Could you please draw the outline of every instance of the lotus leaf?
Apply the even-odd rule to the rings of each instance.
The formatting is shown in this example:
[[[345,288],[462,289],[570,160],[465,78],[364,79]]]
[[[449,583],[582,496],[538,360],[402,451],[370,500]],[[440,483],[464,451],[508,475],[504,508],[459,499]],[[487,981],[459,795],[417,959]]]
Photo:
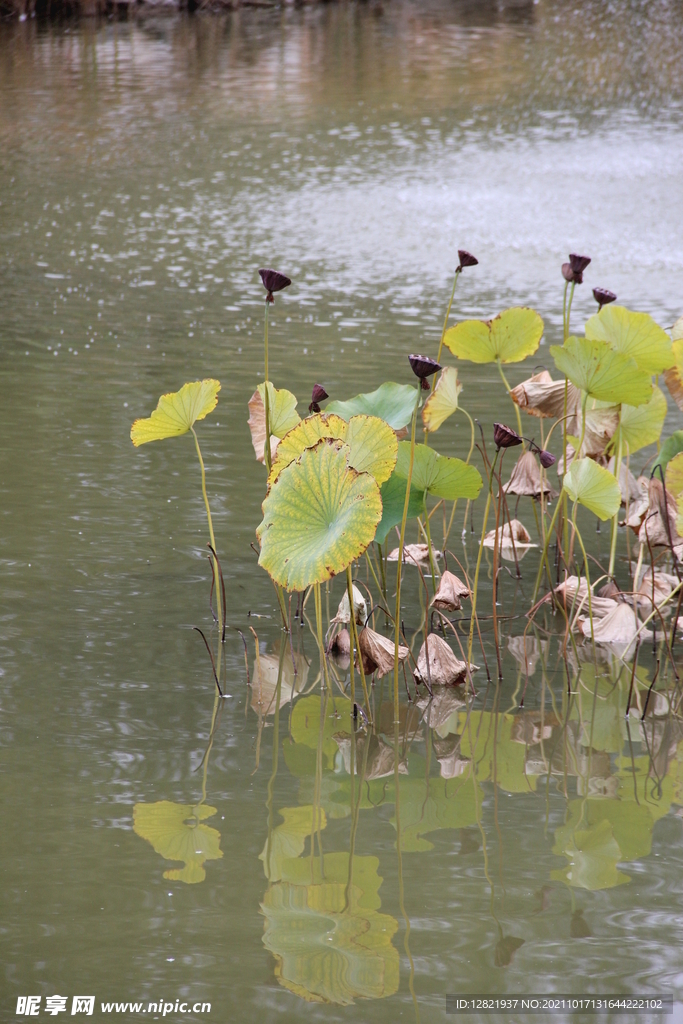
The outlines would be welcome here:
[[[154,441],[181,435],[189,431],[195,422],[204,418],[214,409],[217,403],[217,394],[221,387],[220,383],[212,378],[201,381],[186,383],[179,391],[161,396],[156,407],[149,418],[137,419],[132,425],[130,434],[133,444],[137,446]]]
[[[341,572],[364,552],[373,539],[382,515],[382,506],[379,488],[374,478],[369,473],[359,473],[349,466],[350,449],[340,441],[323,439],[315,447],[304,450],[300,457],[282,471],[263,502],[264,517],[257,531],[261,546],[259,561],[275,581],[289,591],[299,590],[324,581]]]
[[[659,439],[667,412],[667,402],[662,390],[654,386],[652,397],[648,403],[636,407],[626,404],[622,405],[620,423],[612,443],[611,448],[616,451],[621,440],[622,454],[632,454],[649,445],[656,443]]]
[[[664,379],[670,393],[679,409],[683,410],[683,335],[675,338],[672,346],[674,358],[674,364],[664,372]],[[683,319],[677,322],[678,325]]]
[[[613,475],[588,458],[574,460],[563,479],[563,485],[572,500],[585,506],[599,518],[604,521],[615,516],[621,506],[621,494],[619,486]]]
[[[654,461],[652,469],[653,476],[659,465],[662,469],[662,473],[666,474],[668,464],[675,456],[683,451],[683,430],[679,430],[671,434],[662,445],[658,454]],[[659,479],[659,475],[657,471],[656,477]]]
[[[282,808],[279,813],[284,820],[283,823],[274,828],[259,857],[263,862],[265,875],[272,882],[279,881],[282,877],[284,861],[288,859],[298,857],[304,850],[306,838],[325,828],[327,823],[324,810],[318,808],[317,816],[313,805]]]
[[[610,304],[605,306],[588,320],[585,327],[586,339],[606,342],[615,350],[634,359],[640,369],[650,374],[658,374],[672,366],[674,362],[671,340],[664,330],[658,326],[649,314],[631,311],[621,306]]]
[[[286,389],[275,389],[271,382],[268,382],[269,408],[271,431],[271,459],[274,455],[280,439],[301,420],[296,411],[297,398]],[[265,409],[264,404],[265,384],[261,383],[248,402],[250,414],[248,423],[257,460],[264,464],[265,434]]]
[[[610,888],[630,881],[630,877],[617,870],[617,865],[624,857],[614,836],[611,824],[606,818],[586,829],[574,829],[567,835],[567,829],[560,829],[556,836],[560,837],[552,851],[559,855],[564,854],[570,862],[567,868],[551,872],[551,879],[564,882],[572,886],[594,891]]]
[[[407,483],[407,479],[400,477],[395,470],[389,479],[382,484],[381,494],[383,509],[382,519],[376,531],[375,540],[380,544],[384,543],[390,530],[402,521]],[[411,486],[407,519],[412,519],[420,515],[424,510],[425,495],[423,491]]]
[[[425,430],[432,432],[437,431],[444,421],[458,409],[458,398],[463,386],[458,381],[457,369],[450,367],[445,367],[442,372],[432,394],[427,400],[422,410],[422,419]]]
[[[348,421],[353,415],[364,414],[381,418],[397,431],[405,427],[410,421],[415,408],[416,396],[415,388],[408,385],[402,385],[392,382],[385,382],[375,392],[361,394],[347,401],[332,401],[326,408],[326,413],[333,413]]]
[[[305,449],[312,447],[322,438],[340,439],[350,448],[349,465],[359,472],[368,472],[380,485],[389,479],[396,462],[398,442],[394,430],[378,417],[362,415],[354,416],[347,422],[335,414],[311,416],[299,422],[283,439],[279,445],[269,478],[269,487],[274,482],[285,467],[300,456]]]
[[[592,397],[606,402],[623,403],[638,406],[648,402],[652,395],[652,385],[649,374],[638,367],[635,360],[616,351],[608,343],[570,336],[563,346],[551,346],[550,351],[560,372],[564,373],[575,385]]]
[[[481,476],[476,469],[457,458],[442,456],[426,445],[416,443],[415,448],[412,478],[412,485],[417,489],[448,500],[454,500],[459,498],[476,499],[483,484]],[[398,447],[398,458],[396,466],[396,474],[404,479],[408,477],[410,458],[410,443],[402,440]]]
[[[676,496],[680,496],[683,491],[683,452],[680,452],[669,460],[666,468],[665,481],[667,490]]]
[[[503,312],[490,321],[467,320],[445,332],[444,343],[455,356],[476,363],[500,362],[505,363],[518,362],[533,354],[538,349],[543,333],[544,327],[542,319],[534,310],[524,307],[513,307]]]
[[[161,801],[151,804],[137,803],[133,810],[133,824],[135,833],[150,843],[156,852],[168,860],[184,862],[184,868],[164,871],[164,878],[192,884],[203,881],[206,875],[203,865],[205,861],[222,858],[223,854],[220,848],[220,832],[202,823],[204,819],[211,817],[216,813],[216,808],[203,804],[195,806],[178,804],[170,801]]]

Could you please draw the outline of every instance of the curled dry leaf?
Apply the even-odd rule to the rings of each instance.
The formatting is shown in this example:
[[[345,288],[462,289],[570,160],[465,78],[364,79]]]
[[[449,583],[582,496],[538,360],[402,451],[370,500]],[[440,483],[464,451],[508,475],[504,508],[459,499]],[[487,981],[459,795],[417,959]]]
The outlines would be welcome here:
[[[250,429],[252,442],[257,461],[265,464],[265,440],[266,436],[265,425],[265,410],[263,401],[258,390],[253,394],[248,403],[250,413],[248,423]],[[270,436],[271,460],[275,453],[279,440],[275,435]]]
[[[641,476],[636,481],[639,493],[637,498],[629,502],[628,511],[628,516],[623,524],[632,528],[637,532],[639,531],[643,520],[648,510],[649,504],[649,478]]]
[[[431,602],[431,607],[445,611],[456,611],[461,609],[461,599],[470,597],[470,589],[457,576],[446,569],[441,577],[437,591]]]
[[[650,567],[644,574],[637,591],[639,607],[648,615],[653,609],[653,594],[654,596],[654,604],[657,608],[667,599],[679,582],[677,577],[659,569],[654,569],[654,580],[652,570]],[[663,614],[667,615],[671,613],[671,607],[665,606],[662,610]]]
[[[585,579],[579,580],[577,576],[569,576],[564,582],[556,587],[554,593],[557,604],[565,609],[568,614],[575,613],[580,609],[587,614],[588,610],[588,587]],[[617,603],[614,599],[596,596],[591,594],[591,606],[594,619],[603,617],[615,608]]]
[[[424,712],[424,721],[427,727],[434,729],[441,728],[461,708],[466,706],[463,689],[452,686],[435,686],[433,688],[433,694],[418,698],[415,705]]]
[[[433,749],[440,766],[441,777],[447,779],[458,777],[464,774],[471,762],[469,758],[462,756],[460,751],[462,736],[450,734],[443,738],[435,734],[433,738]]]
[[[346,667],[348,666],[350,655],[350,635],[348,629],[341,629],[331,640],[328,647],[328,653],[335,657],[340,662],[346,660]]]
[[[427,544],[418,543],[414,544],[404,545],[404,549],[403,564],[409,564],[418,565],[422,568],[429,566],[429,550]],[[387,557],[387,561],[398,561],[399,548],[394,548]],[[432,554],[435,560],[441,559],[442,552],[432,548]]]
[[[358,775],[362,771],[364,760],[365,766],[364,780],[369,781],[386,777],[394,774],[395,766],[395,753],[393,747],[380,737],[369,735],[358,735],[356,739],[356,750],[354,762],[354,774]],[[345,733],[338,733],[333,736],[341,754],[346,774],[351,774],[351,737]],[[406,761],[399,760],[398,768],[399,774],[408,774],[408,767]],[[369,744],[366,759],[365,748],[365,743]]]
[[[366,626],[361,632],[358,639],[359,646],[363,661],[363,666],[366,676],[376,672],[380,677],[393,671],[395,646],[394,641],[387,638]],[[399,662],[407,658],[410,650],[406,647],[399,645]]]
[[[602,643],[611,643],[628,646],[634,641],[640,625],[635,612],[629,605],[623,602],[618,602],[605,616],[596,622],[594,617],[592,630],[595,641]],[[581,631],[585,637],[591,638],[591,621],[587,618],[581,621]],[[641,640],[649,639],[653,635],[649,630],[643,629],[638,635]]]
[[[541,418],[563,419],[565,412],[565,380],[554,380],[548,371],[543,370],[512,389],[510,394],[514,402],[528,414]],[[618,427],[618,410],[616,406],[591,407],[597,404],[589,399],[586,411],[586,426],[581,455],[594,456],[602,454]],[[569,381],[567,387],[567,434],[581,437],[582,428],[581,390]]]
[[[359,625],[364,626],[367,618],[367,604],[360,590],[354,585],[352,586],[355,621]],[[349,604],[348,591],[345,591],[341,601],[340,602],[335,617],[330,620],[331,624],[336,624],[341,623],[345,624],[350,622],[350,608]]]
[[[666,501],[664,494],[664,488],[660,480],[652,476],[649,482],[648,489],[649,504],[638,534],[639,543],[647,545],[648,541],[651,546],[669,546],[671,541],[675,543],[679,538],[676,527],[677,509],[677,500],[670,492],[666,491]],[[666,519],[667,510],[669,522],[668,529]]]
[[[254,662],[252,673],[251,704],[252,710],[259,716],[275,714],[276,708],[276,696],[278,676],[280,669],[280,658],[278,652],[271,654],[261,654]],[[287,703],[307,685],[309,664],[304,655],[294,652],[294,666],[288,649],[283,660],[280,688],[280,707]]]
[[[507,547],[511,548],[514,540],[515,547],[536,547],[537,545],[531,542],[531,536],[521,522],[513,518],[510,522],[506,522],[498,531],[498,546],[501,548]],[[493,528],[486,536],[483,542],[483,546],[493,549],[497,531]]]
[[[415,681],[433,686],[448,686],[464,682],[467,670],[467,664],[457,658],[446,641],[433,632],[423,644],[420,650],[414,675]],[[429,673],[427,669],[427,647],[429,651]],[[474,666],[469,667],[474,671]]]
[[[535,497],[541,497],[542,487],[540,469],[535,455],[528,449],[519,458],[515,464],[510,479],[503,487],[503,491],[507,494],[512,494]],[[546,476],[542,491],[553,498],[556,494],[549,485]]]

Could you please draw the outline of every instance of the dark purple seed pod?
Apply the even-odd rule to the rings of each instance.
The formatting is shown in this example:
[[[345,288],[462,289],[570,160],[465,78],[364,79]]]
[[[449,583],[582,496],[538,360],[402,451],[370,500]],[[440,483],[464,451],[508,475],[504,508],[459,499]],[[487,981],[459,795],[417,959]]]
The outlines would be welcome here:
[[[322,385],[316,383],[313,387],[312,392],[312,403],[318,403],[325,400],[329,397],[328,394]]]
[[[309,413],[316,413],[316,414],[321,412],[321,408],[317,402],[312,401],[309,405]]]
[[[458,270],[460,271],[464,268],[478,265],[478,259],[472,254],[466,250],[458,250],[459,262]]]
[[[262,268],[259,272],[262,282],[267,291],[267,301],[274,302],[273,293],[282,290],[287,287],[292,283],[290,278],[272,269]]]
[[[616,301],[617,295],[609,290],[597,287],[593,289],[593,295],[599,307],[599,312],[603,305]]]
[[[499,423],[494,423],[494,440],[497,449],[513,447],[522,444],[523,440],[515,431],[503,424]]]
[[[411,354],[408,358],[414,374],[421,380],[423,380],[437,372],[441,369],[441,365],[437,361],[419,354]]]
[[[556,458],[553,454],[548,451],[544,450],[540,450],[538,454],[540,462],[544,469],[548,469],[555,464]]]
[[[562,264],[561,270],[563,278],[570,283],[574,280],[574,273],[570,263],[567,262]]]
[[[570,254],[569,259],[572,270],[576,274],[582,274],[583,272],[591,262],[591,258],[586,256],[575,254]]]

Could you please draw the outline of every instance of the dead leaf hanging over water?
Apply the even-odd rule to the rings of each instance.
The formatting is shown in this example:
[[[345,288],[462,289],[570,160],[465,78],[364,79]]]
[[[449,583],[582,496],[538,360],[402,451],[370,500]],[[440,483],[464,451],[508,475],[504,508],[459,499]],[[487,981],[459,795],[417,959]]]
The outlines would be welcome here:
[[[457,576],[446,569],[442,575],[435,595],[431,602],[431,607],[446,611],[455,611],[461,608],[461,598],[470,598],[470,591],[467,585],[460,580]]]
[[[514,466],[509,480],[503,487],[504,493],[539,498],[542,493],[552,496],[557,496],[550,486],[546,477],[542,488],[540,468],[536,456],[528,449],[519,458]]]
[[[427,544],[418,543],[405,545],[404,546],[403,564],[408,564],[419,565],[421,569],[429,566],[429,550]],[[387,561],[398,561],[399,548],[394,548],[387,557]],[[433,559],[438,560],[442,558],[442,552],[432,548]]]
[[[394,663],[395,643],[367,626],[360,633],[358,640],[360,651],[363,658],[363,666],[365,674],[370,676],[375,670],[380,677],[393,671]],[[398,653],[400,662],[407,658],[410,650],[406,647],[399,645]]]
[[[640,543],[647,545],[648,541],[651,546],[669,546],[671,542],[675,544],[679,540],[676,527],[677,509],[677,500],[670,492],[666,490],[666,500],[664,488],[661,482],[654,477],[649,480],[649,506],[639,531],[638,538]],[[665,505],[668,510],[669,525],[667,529]]]
[[[423,644],[420,650],[414,675],[416,682],[438,686],[448,686],[464,681],[467,669],[467,664],[457,658],[446,641],[433,632]],[[429,673],[427,669],[427,647],[429,651]]]

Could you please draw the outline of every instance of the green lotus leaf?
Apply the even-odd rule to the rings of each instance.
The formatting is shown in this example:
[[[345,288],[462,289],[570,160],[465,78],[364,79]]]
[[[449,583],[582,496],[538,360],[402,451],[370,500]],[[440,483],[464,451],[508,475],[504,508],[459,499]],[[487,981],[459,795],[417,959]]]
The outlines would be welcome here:
[[[592,397],[606,402],[627,403],[633,406],[639,406],[649,401],[652,395],[652,384],[648,373],[639,369],[634,359],[618,352],[605,342],[571,336],[563,346],[551,346],[550,351],[559,370],[563,373],[578,387]]]
[[[394,430],[383,420],[375,416],[358,415],[351,418],[349,422],[334,414],[314,415],[299,422],[282,440],[278,447],[269,478],[269,486],[275,481],[283,469],[302,454],[306,448],[313,447],[322,437],[343,440],[350,448],[349,465],[359,472],[369,472],[380,485],[391,475],[396,462],[398,442]]]
[[[268,387],[270,425],[270,433],[277,438],[282,438],[301,420],[296,410],[297,400],[293,393],[285,389],[276,389],[269,380]],[[265,399],[265,382],[258,385],[257,390],[263,403]]]
[[[403,515],[407,483],[407,479],[399,476],[396,470],[388,480],[382,484],[381,493],[383,512],[381,521],[376,531],[375,540],[380,544],[384,543],[390,530],[401,523]],[[407,519],[414,519],[424,511],[425,493],[411,485]]]
[[[156,408],[148,418],[134,420],[130,433],[133,444],[137,446],[153,441],[181,435],[189,431],[196,421],[203,419],[217,405],[217,394],[221,387],[220,382],[213,379],[186,383],[179,391],[161,396]]]
[[[640,369],[652,374],[658,374],[674,365],[674,357],[671,340],[664,330],[658,326],[649,314],[630,311],[624,307],[610,304],[603,307],[600,312],[590,317],[585,326],[586,339],[606,342],[615,350],[634,359]]]
[[[437,431],[444,421],[458,409],[458,400],[462,387],[458,380],[457,370],[452,367],[445,367],[442,372],[432,394],[427,400],[422,410],[422,419],[425,430],[432,432]]]
[[[385,382],[374,392],[361,394],[347,401],[332,401],[326,407],[326,413],[333,413],[348,421],[353,416],[361,414],[379,417],[389,424],[394,430],[400,430],[410,422],[415,407],[416,397],[415,388],[408,385],[402,385],[392,382]]]
[[[683,430],[679,430],[671,434],[662,445],[658,454],[653,464],[652,473],[660,480],[659,473],[653,472],[661,465],[663,475],[666,475],[668,464],[678,453],[683,452]]]
[[[673,365],[664,372],[664,380],[671,395],[679,409],[683,410],[683,327],[681,327],[682,336],[675,336],[672,347],[674,359]],[[673,336],[676,331],[677,325],[683,322],[683,317],[674,324]]]
[[[666,467],[665,478],[666,488],[675,496],[679,496],[683,491],[683,452],[680,452],[669,460]]]
[[[621,494],[619,486],[614,476],[589,458],[575,459],[563,479],[563,486],[573,501],[578,501],[603,521],[613,517],[619,510],[621,502]]]
[[[460,459],[440,455],[428,446],[423,444],[416,444],[414,458],[411,491],[413,487],[417,489],[448,500],[454,500],[459,498],[476,499],[483,484],[481,476],[477,470]],[[401,441],[398,447],[398,456],[395,474],[407,480],[410,460],[410,441]]]
[[[315,447],[305,449],[299,458],[284,469],[270,489],[262,505],[264,517],[257,531],[261,546],[259,561],[275,581],[288,590],[302,591],[307,587],[324,581],[341,572],[364,552],[373,539],[382,514],[382,505],[378,483],[370,474],[358,472],[349,466],[350,448],[339,440],[322,439]]]
[[[617,451],[620,440],[623,455],[632,454],[649,445],[656,443],[659,439],[667,412],[667,402],[662,390],[654,386],[652,397],[648,403],[636,407],[626,404],[622,405],[620,423],[611,445],[612,450]]]
[[[179,804],[168,801],[160,801],[152,804],[136,803],[133,810],[133,824],[135,833],[150,843],[155,851],[167,860],[184,862],[184,868],[165,871],[163,877],[170,880],[176,880],[191,884],[203,881],[206,875],[203,865],[205,861],[224,857],[220,847],[220,832],[202,823],[204,819],[213,816],[217,809],[203,803],[196,806]]]
[[[279,984],[308,1002],[323,1002],[344,1006],[352,1004],[356,998],[379,999],[393,995],[399,988],[399,953],[391,941],[399,925],[394,917],[379,912],[381,878],[378,874],[379,860],[371,856],[354,856],[352,864],[348,853],[325,853],[324,868],[319,858],[301,857],[285,860],[282,881],[271,886],[265,894],[261,908],[266,920],[263,942],[276,958],[275,975]]]
[[[445,344],[455,356],[476,363],[488,363],[498,361],[505,363],[518,362],[533,354],[538,349],[544,330],[543,322],[538,313],[528,307],[513,307],[503,312],[490,321],[467,320],[448,330],[443,338]]]

